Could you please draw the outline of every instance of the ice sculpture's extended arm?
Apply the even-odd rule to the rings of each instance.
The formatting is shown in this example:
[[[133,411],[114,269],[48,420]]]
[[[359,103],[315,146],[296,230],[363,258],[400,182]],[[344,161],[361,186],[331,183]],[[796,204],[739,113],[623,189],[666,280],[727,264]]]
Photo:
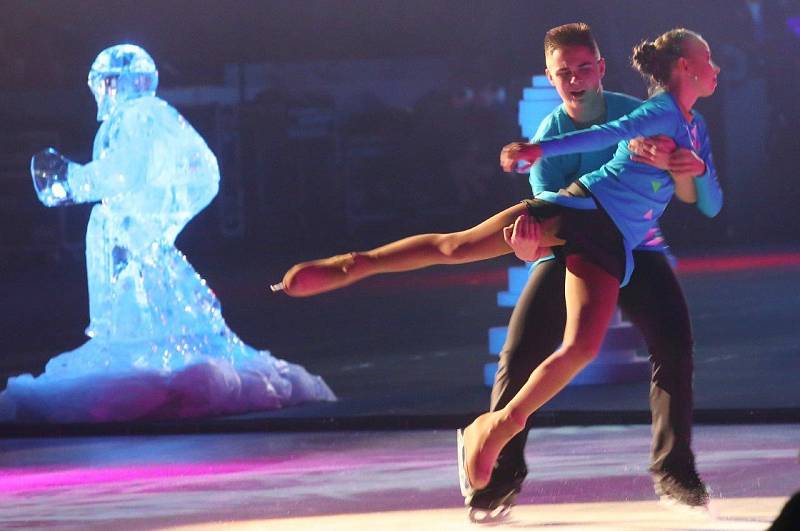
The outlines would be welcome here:
[[[96,160],[84,165],[71,161],[51,147],[34,155],[31,160],[31,172],[33,183],[40,201],[47,206],[58,206],[96,201],[114,196],[133,188],[138,180],[137,176],[132,164],[133,154],[124,157],[119,154],[112,153],[101,159]]]

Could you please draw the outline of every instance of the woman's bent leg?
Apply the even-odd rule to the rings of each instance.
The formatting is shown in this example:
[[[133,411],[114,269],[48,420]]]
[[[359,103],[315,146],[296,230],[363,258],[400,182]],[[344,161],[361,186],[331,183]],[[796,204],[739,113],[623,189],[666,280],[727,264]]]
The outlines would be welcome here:
[[[283,287],[290,296],[309,296],[347,286],[367,277],[381,273],[408,271],[441,264],[458,264],[482,260],[506,254],[511,252],[503,237],[503,228],[514,222],[518,216],[526,212],[526,206],[520,203],[499,213],[478,225],[464,231],[445,234],[427,234],[412,236],[366,252],[351,253],[294,265],[284,276]],[[553,235],[557,222],[555,218],[547,221],[545,232]],[[542,239],[552,245],[560,242],[550,236]]]
[[[524,385],[535,368],[551,355],[562,342],[566,319],[566,306],[564,297],[565,269],[563,262],[554,259],[538,263],[532,271],[509,320],[506,339],[499,357],[498,368],[493,385],[490,412],[504,408]],[[474,493],[466,502],[473,507],[492,509],[511,492],[519,492],[527,473],[524,451],[529,430],[525,429],[516,435],[503,447],[493,468],[490,482],[485,488]]]
[[[529,416],[567,385],[580,370],[594,358],[600,348],[608,325],[615,309],[619,288],[619,280],[601,268],[587,261],[580,255],[569,255],[567,259],[567,271],[565,283],[565,294],[567,309],[567,319],[562,346],[552,354],[533,371],[528,380],[504,408],[481,416],[463,432],[467,458],[467,473],[474,489],[483,488],[489,480],[494,463],[502,447],[517,433],[523,429]]]

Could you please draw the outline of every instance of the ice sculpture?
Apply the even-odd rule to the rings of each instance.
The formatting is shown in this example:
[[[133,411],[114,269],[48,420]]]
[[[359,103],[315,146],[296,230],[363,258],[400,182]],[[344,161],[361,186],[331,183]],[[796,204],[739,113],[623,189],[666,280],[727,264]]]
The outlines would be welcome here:
[[[154,62],[141,47],[126,44],[111,47],[101,52],[91,67],[88,83],[96,99],[100,127],[95,139],[92,162],[84,165],[70,161],[51,148],[37,154],[31,159],[31,172],[38,197],[47,207],[99,201],[93,208],[85,237],[90,311],[89,340],[79,348],[50,359],[43,374],[35,378],[28,374],[10,379],[0,398],[0,418],[22,420],[44,420],[52,422],[117,421],[146,418],[175,418],[270,409],[307,401],[336,399],[322,379],[297,366],[247,346],[225,325],[217,298],[174,245],[177,235],[196,214],[208,205],[218,191],[219,173],[216,158],[201,137],[176,110],[154,95],[159,78]]]

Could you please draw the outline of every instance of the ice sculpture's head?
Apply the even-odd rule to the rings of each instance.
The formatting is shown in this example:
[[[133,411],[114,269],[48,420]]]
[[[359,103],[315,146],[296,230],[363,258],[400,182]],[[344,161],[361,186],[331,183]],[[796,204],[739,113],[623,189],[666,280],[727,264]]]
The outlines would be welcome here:
[[[95,97],[98,108],[97,120],[103,122],[124,102],[144,96],[151,96],[155,94],[158,82],[158,72],[154,62],[148,53],[140,47],[129,44],[121,44],[103,50],[97,57],[91,67],[88,78],[88,84]]]

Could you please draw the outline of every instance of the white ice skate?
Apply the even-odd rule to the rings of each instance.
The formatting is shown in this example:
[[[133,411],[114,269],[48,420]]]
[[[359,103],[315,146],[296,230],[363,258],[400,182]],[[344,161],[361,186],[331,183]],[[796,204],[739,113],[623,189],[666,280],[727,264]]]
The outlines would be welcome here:
[[[471,506],[471,502],[477,492],[470,483],[466,468],[466,453],[463,440],[463,428],[457,431],[457,446],[459,481],[460,489],[462,494],[465,498],[465,504],[468,509],[468,517],[471,522],[477,524],[494,524],[509,521],[514,499],[516,495],[516,491],[512,490],[505,496],[501,499],[495,501],[488,507],[484,508]]]

